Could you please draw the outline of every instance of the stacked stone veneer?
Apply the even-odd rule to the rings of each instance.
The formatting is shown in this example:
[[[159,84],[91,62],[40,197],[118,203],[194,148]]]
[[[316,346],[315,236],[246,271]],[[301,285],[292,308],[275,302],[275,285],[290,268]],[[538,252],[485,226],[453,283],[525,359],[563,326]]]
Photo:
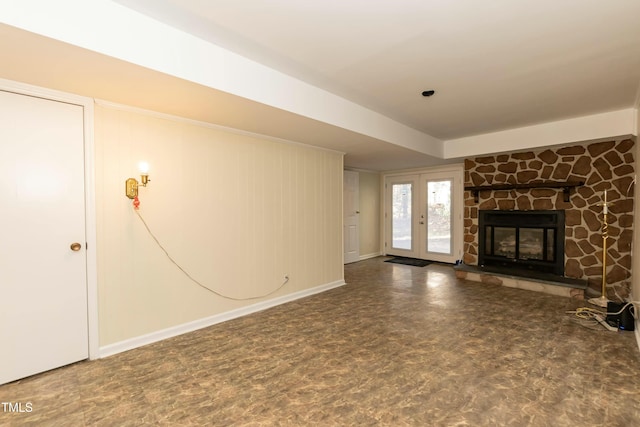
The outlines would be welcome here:
[[[565,277],[588,279],[590,295],[599,295],[602,287],[602,206],[598,206],[602,201],[603,193],[606,188],[608,200],[613,203],[609,208],[608,223],[607,293],[609,298],[617,300],[626,298],[630,292],[631,262],[631,249],[633,229],[634,140],[626,139],[552,149],[495,155],[465,160],[465,186],[477,186],[555,181],[584,181],[585,185],[572,190],[569,203],[564,201],[562,189],[549,189],[545,188],[491,191],[480,191],[478,204],[470,191],[465,191],[464,228],[464,263],[477,266],[478,258],[478,210],[565,210],[566,223],[565,236]]]

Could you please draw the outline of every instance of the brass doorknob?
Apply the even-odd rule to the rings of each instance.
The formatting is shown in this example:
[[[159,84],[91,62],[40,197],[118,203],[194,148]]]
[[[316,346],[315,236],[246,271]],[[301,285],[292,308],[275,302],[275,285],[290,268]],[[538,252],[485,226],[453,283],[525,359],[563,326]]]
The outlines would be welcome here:
[[[75,242],[70,245],[70,249],[73,251],[79,251],[81,248],[81,244],[77,242]]]

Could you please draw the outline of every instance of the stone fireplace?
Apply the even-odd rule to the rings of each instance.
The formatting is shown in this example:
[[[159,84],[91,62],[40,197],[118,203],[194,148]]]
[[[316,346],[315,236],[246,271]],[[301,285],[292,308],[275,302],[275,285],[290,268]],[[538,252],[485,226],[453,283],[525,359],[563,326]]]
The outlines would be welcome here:
[[[634,140],[621,139],[545,150],[493,155],[465,160],[465,187],[490,188],[478,191],[465,191],[464,228],[464,264],[471,266],[495,262],[505,264],[518,255],[531,265],[541,261],[533,258],[552,258],[563,267],[561,272],[558,266],[551,267],[553,273],[562,275],[566,278],[579,279],[589,283],[588,293],[597,297],[600,293],[602,278],[602,243],[601,228],[603,191],[607,190],[608,200],[614,203],[609,207],[609,231],[606,279],[609,299],[616,300],[625,299],[630,291],[631,263],[631,245],[633,232]],[[479,242],[486,237],[486,225],[480,226],[480,218],[498,212],[522,212],[532,213],[538,211],[562,211],[564,215],[564,238],[558,230],[556,237],[562,240],[563,246],[547,247],[551,231],[545,226],[537,227],[537,231],[521,230],[517,236],[523,241],[511,244],[516,237],[508,237],[509,231],[493,223],[490,229],[501,241],[497,250],[494,234],[493,248]],[[581,184],[568,189],[559,183],[578,182]],[[549,184],[549,188],[535,188],[535,183]],[[542,242],[543,250],[535,249],[536,242]],[[528,256],[527,251],[535,251],[535,256]],[[487,259],[487,248],[490,252]]]
[[[564,240],[565,222],[564,211],[518,211],[480,210],[479,215],[479,253],[478,262],[480,266],[492,267],[517,274],[527,275],[536,274],[540,272],[553,274],[564,277]]]

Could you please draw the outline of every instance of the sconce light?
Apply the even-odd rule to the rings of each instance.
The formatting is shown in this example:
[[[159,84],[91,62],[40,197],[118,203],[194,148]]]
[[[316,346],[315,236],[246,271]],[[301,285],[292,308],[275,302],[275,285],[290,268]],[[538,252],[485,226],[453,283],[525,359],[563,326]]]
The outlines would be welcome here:
[[[135,199],[138,195],[138,186],[141,185],[145,187],[150,180],[148,175],[149,165],[145,162],[141,162],[139,165],[139,169],[141,173],[141,180],[140,184],[135,178],[130,178],[126,180],[126,196],[131,199]]]

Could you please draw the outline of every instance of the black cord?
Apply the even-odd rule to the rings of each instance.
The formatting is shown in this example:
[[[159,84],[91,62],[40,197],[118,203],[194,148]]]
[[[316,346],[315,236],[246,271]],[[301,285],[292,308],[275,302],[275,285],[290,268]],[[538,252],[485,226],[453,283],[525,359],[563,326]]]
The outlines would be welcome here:
[[[264,295],[240,298],[226,295],[218,291],[212,289],[206,286],[192,276],[175,261],[159,241],[153,233],[140,213],[138,209],[134,209],[134,210],[151,237],[169,260],[191,281],[204,289],[220,297],[231,300],[238,301],[242,301],[262,299],[275,293],[284,287],[288,282],[288,278],[276,289],[265,294]]]

